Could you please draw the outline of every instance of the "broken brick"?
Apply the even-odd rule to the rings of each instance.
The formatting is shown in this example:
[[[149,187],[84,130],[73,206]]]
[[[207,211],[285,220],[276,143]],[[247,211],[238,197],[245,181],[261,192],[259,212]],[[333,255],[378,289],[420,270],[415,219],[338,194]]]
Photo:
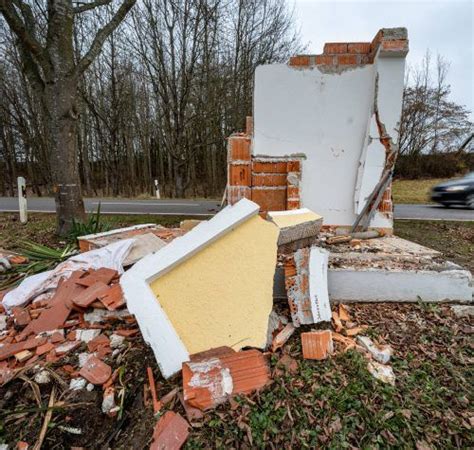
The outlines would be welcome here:
[[[158,421],[154,429],[152,442],[150,446],[150,450],[179,450],[186,441],[189,434],[188,430],[189,426],[185,419],[180,415],[172,411],[168,411]]]
[[[80,376],[81,376],[91,383],[95,385],[101,385],[105,383],[110,377],[112,373],[111,367],[103,362],[98,358],[92,355],[86,362],[79,372]]]
[[[272,352],[274,352],[285,344],[291,336],[294,333],[295,329],[294,325],[292,323],[288,323],[274,338],[272,342]]]
[[[184,362],[182,368],[184,400],[192,406],[204,410],[209,409],[227,400],[230,396],[238,394],[247,394],[263,387],[270,379],[269,369],[265,356],[257,350],[247,350],[222,356],[218,358],[211,358],[194,362]]]
[[[303,356],[306,359],[324,360],[333,352],[333,347],[332,334],[330,330],[319,330],[309,332],[301,333],[301,337]]]

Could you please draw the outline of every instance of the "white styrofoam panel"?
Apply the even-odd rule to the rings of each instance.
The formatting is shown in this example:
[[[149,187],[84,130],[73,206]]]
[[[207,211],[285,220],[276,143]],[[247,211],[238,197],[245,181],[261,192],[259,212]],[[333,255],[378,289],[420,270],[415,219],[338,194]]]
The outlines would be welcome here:
[[[127,303],[127,307],[136,317],[141,331],[145,341],[150,344],[163,376],[168,378],[179,371],[183,362],[189,360],[189,354],[185,346],[150,287],[150,283],[158,277],[166,273],[174,267],[192,256],[248,219],[258,214],[259,206],[250,200],[242,199],[237,203],[222,210],[211,219],[201,223],[183,236],[176,239],[155,253],[146,256],[138,262],[122,276],[120,281]]]

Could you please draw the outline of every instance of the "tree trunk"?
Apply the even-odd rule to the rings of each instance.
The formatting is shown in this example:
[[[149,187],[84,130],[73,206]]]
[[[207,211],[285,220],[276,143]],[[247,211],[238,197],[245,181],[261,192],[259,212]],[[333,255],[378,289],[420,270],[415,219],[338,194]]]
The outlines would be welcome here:
[[[74,220],[84,220],[85,216],[84,204],[82,198],[78,166],[76,144],[76,134],[77,110],[76,106],[77,88],[77,81],[74,77],[65,78],[46,86],[44,92],[44,105],[46,112],[50,150],[50,163],[57,214],[57,233],[62,236],[67,235],[71,229]]]

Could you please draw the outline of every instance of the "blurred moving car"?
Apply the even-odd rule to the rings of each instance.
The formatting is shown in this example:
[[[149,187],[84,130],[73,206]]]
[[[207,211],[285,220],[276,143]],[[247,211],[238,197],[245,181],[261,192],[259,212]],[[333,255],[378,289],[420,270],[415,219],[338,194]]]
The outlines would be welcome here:
[[[471,209],[474,209],[474,172],[469,172],[465,177],[441,183],[433,187],[431,193],[431,199],[436,202],[448,207],[452,205],[464,205]]]

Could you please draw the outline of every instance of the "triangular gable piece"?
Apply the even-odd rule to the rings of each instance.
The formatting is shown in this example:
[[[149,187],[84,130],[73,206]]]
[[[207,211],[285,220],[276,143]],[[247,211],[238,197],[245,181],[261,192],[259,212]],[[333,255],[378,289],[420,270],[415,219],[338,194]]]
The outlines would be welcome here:
[[[278,228],[259,217],[259,205],[245,199],[234,205],[225,208],[209,221],[201,223],[182,237],[176,239],[157,252],[142,259],[121,277],[121,283],[129,310],[135,314],[145,340],[151,345],[164,378],[180,371],[182,362],[188,361],[190,354],[225,345],[237,350],[246,346],[265,347],[268,319],[272,306],[272,290],[277,250]]]

